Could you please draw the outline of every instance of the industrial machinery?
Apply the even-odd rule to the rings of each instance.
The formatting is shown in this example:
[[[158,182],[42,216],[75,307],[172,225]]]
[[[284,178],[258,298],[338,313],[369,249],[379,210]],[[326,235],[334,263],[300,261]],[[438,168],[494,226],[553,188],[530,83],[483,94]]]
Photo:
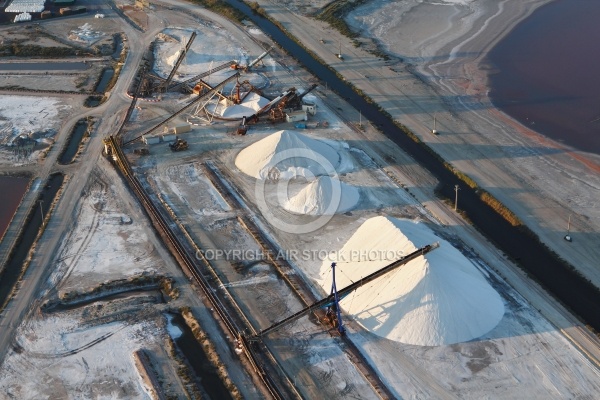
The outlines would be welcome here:
[[[171,84],[172,80],[187,54],[192,43],[198,34],[194,31],[191,35],[185,46],[181,50],[175,63],[167,78],[166,79],[159,76],[152,72],[140,73],[137,92],[138,91],[142,97],[149,97],[158,92],[162,93],[170,90],[173,85]],[[149,55],[146,60],[153,58]]]
[[[343,335],[345,331],[342,321],[339,301],[348,294],[362,286],[423,255],[439,247],[437,242],[418,249],[396,261],[374,272],[360,280],[351,284],[340,290],[337,290],[335,278],[335,269],[336,263],[332,263],[332,272],[333,276],[332,287],[330,295],[310,305],[290,316],[257,333],[253,339],[257,339],[269,333],[273,332],[309,313],[320,308],[328,307],[327,316],[333,323],[339,333]]]
[[[246,121],[247,119],[245,115],[242,119],[241,123],[238,127],[236,131],[236,134],[239,135],[244,135],[246,134],[248,129],[248,124],[247,126]]]
[[[187,54],[192,43],[198,34],[194,31],[191,36],[186,45],[181,51],[176,62],[167,79],[159,84],[158,89],[161,92],[165,92],[169,86],[173,77]]]
[[[218,91],[227,83],[238,76],[239,76],[239,71],[233,75],[227,78],[221,82],[209,91],[203,94],[197,96],[180,109],[167,118],[162,121],[145,132],[128,141],[122,144],[124,146],[134,142],[141,139],[146,135],[147,135],[160,127],[170,121],[183,112],[203,99],[209,95],[213,94]]]
[[[248,72],[248,71],[265,57],[269,54],[269,53],[274,47],[275,46],[271,46],[269,49],[264,52],[253,61],[247,65],[243,66],[236,62],[231,63],[231,68],[236,70],[240,69],[244,71],[244,72]]]
[[[231,66],[231,65],[236,62],[232,60],[213,68],[211,68],[207,71],[197,75],[182,82],[173,83],[173,84],[167,88],[170,92],[176,89],[179,89],[184,92],[192,92],[192,88],[196,87],[196,83],[200,81],[204,78],[214,73],[222,70]]]
[[[180,151],[188,149],[188,145],[187,141],[183,140],[184,139],[177,138],[174,142],[169,144],[169,148],[170,147],[172,151],[177,152],[175,151]]]
[[[132,114],[137,102],[144,80],[146,73],[146,69],[142,66],[140,79],[133,95],[132,101],[129,107],[122,123],[119,129],[115,135],[117,137],[119,137],[123,131],[125,126]]]

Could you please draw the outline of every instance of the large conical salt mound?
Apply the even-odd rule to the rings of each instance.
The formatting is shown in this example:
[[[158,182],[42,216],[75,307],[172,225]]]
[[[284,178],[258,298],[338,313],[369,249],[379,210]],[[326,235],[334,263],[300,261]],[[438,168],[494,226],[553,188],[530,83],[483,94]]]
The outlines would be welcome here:
[[[258,179],[275,179],[290,176],[302,176],[310,178],[331,173],[340,163],[340,157],[336,150],[324,142],[316,140],[295,131],[281,130],[262,139],[242,150],[238,155],[235,161],[235,166],[248,175]]]
[[[504,316],[504,305],[499,295],[470,261],[451,245],[438,237],[423,224],[392,218],[376,217],[366,221],[347,242],[337,257],[340,261],[346,258],[349,262],[338,262],[336,269],[336,280],[338,290],[375,271],[427,244],[439,242],[440,247],[423,256],[419,257],[350,294],[341,302],[342,308],[355,317],[360,324],[377,335],[396,341],[415,345],[436,346],[464,342],[481,336],[492,330]],[[322,265],[323,288],[329,292],[331,286],[330,261]]]
[[[337,213],[345,212],[353,208],[358,202],[360,197],[358,189],[354,186],[348,185],[336,179],[329,176],[322,176],[307,185],[285,203],[284,208],[289,211],[300,214],[315,215],[329,215]]]

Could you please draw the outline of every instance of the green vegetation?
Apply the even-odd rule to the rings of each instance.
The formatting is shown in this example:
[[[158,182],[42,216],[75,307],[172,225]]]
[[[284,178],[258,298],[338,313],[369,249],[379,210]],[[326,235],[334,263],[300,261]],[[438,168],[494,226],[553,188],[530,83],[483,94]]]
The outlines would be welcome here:
[[[84,102],[84,106],[87,107],[95,107],[101,104],[105,101],[105,96],[93,95],[92,96],[88,96]]]
[[[229,392],[234,399],[243,399],[239,390],[231,380],[223,363],[220,359],[215,347],[209,339],[205,332],[201,329],[200,325],[192,313],[190,307],[182,307],[180,310],[183,317],[186,323],[191,330],[196,340],[201,344],[208,359],[215,369]]]
[[[327,22],[341,33],[350,38],[356,38],[360,36],[359,34],[353,31],[346,23],[344,19],[350,11],[360,5],[366,3],[366,0],[358,0],[354,1],[346,0],[336,0],[328,5],[317,15],[317,19]],[[355,47],[357,44],[355,41]]]
[[[255,14],[261,15],[267,17],[268,17],[266,11],[262,8],[260,7],[259,3],[255,1],[256,2],[249,3],[250,8],[252,9]]]
[[[486,191],[482,189],[477,191],[481,200],[493,209],[507,221],[513,226],[521,226],[522,223],[518,217],[509,209],[492,195]]]
[[[12,43],[8,44],[0,45],[0,55],[5,56],[32,57],[47,58],[58,58],[78,55],[79,51],[72,48],[64,47],[47,47],[29,44]]]
[[[178,376],[179,376],[186,391],[187,398],[196,400],[200,400],[202,396],[195,384],[192,372],[191,372],[189,367],[183,356],[181,355],[171,337],[167,335],[166,344],[166,350],[175,362]]]
[[[243,13],[232,6],[220,0],[192,0],[193,3],[200,5],[212,11],[222,15],[227,18],[233,21],[241,21],[246,17]]]

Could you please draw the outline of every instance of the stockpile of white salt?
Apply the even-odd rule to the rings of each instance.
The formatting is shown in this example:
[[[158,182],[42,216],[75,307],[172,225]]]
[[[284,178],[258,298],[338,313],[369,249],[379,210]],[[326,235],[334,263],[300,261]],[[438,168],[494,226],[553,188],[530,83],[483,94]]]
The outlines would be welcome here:
[[[300,214],[315,215],[327,215],[345,212],[352,209],[358,202],[360,197],[358,189],[329,176],[322,176],[308,184],[294,196],[284,203],[284,208],[289,211]]]
[[[311,179],[317,176],[332,174],[340,164],[340,156],[335,149],[322,141],[316,140],[295,131],[281,130],[270,135],[243,149],[236,158],[235,163],[236,167],[249,176],[259,179],[271,179],[288,178],[296,176],[301,176]]]
[[[240,95],[245,99],[240,104],[226,105],[229,102],[222,99],[221,104],[226,104],[224,106],[217,108],[221,117],[228,119],[240,119],[245,116],[248,117],[255,114],[259,110],[268,104],[269,100],[254,92]]]
[[[482,336],[494,328],[504,316],[504,305],[499,295],[469,260],[450,244],[437,236],[423,224],[411,221],[379,216],[366,221],[348,241],[337,256],[336,281],[338,290],[393,262],[400,254],[408,255],[416,249],[439,241],[440,247],[423,256],[419,257],[350,294],[341,301],[342,308],[368,330],[387,339],[415,345],[436,346],[463,342]],[[322,286],[328,293],[331,288],[331,262],[324,262],[321,268]]]

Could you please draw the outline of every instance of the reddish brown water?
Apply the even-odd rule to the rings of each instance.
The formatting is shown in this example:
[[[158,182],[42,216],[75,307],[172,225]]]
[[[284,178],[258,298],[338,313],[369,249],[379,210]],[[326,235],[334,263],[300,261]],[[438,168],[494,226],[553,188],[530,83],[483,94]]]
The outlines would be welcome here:
[[[499,72],[490,76],[492,102],[499,108],[525,125],[548,137],[579,149],[600,154],[600,44],[600,0],[558,0],[536,10],[529,18],[520,24],[489,53],[488,60]]]
[[[29,178],[18,177],[0,176],[0,238],[3,236],[27,188],[29,182]]]

